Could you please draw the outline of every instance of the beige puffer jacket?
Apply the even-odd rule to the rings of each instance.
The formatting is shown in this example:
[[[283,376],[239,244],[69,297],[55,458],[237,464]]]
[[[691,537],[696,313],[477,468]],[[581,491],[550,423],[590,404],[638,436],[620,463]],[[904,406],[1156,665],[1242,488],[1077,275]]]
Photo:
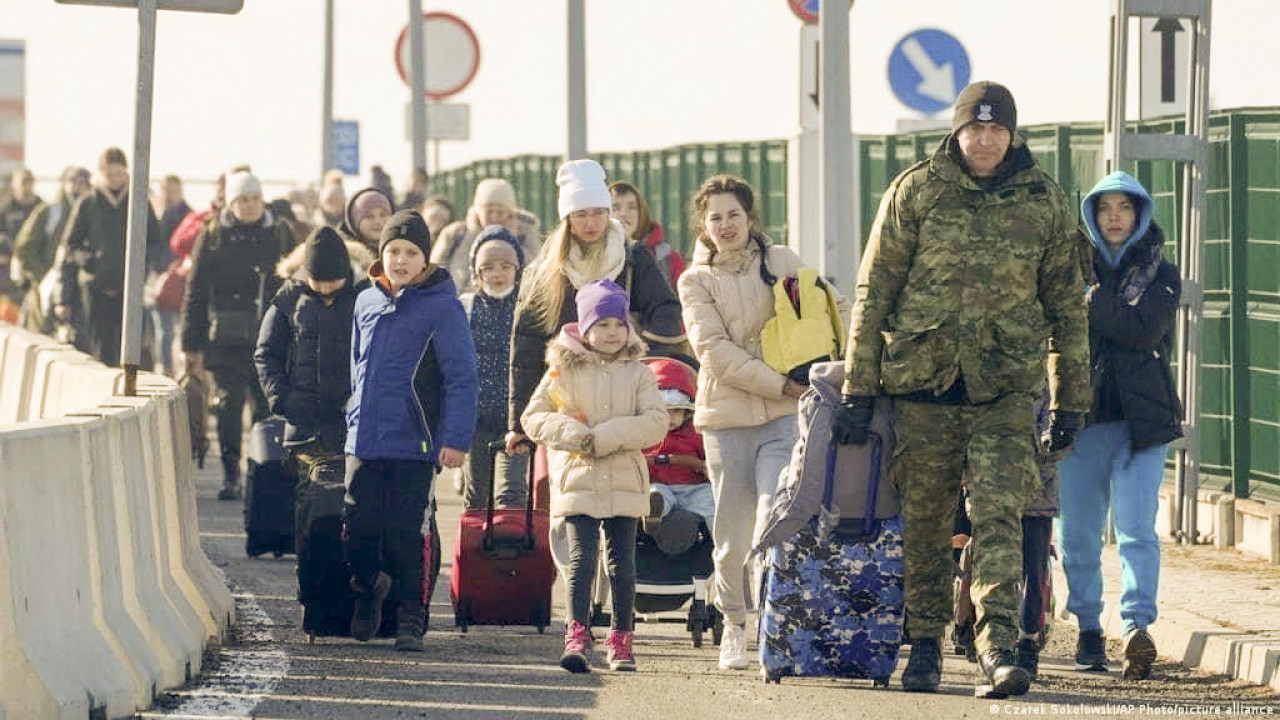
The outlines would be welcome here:
[[[520,421],[531,440],[547,447],[551,486],[551,516],[562,517],[581,514],[596,518],[646,516],[649,511],[649,475],[642,449],[659,443],[666,436],[668,416],[653,375],[638,359],[645,353],[645,343],[634,334],[618,358],[609,359],[584,347],[575,322],[565,326],[547,351],[549,369],[538,386]],[[594,439],[594,455],[588,458],[581,453],[583,441],[590,434]]]
[[[798,402],[782,393],[786,378],[768,366],[762,359],[760,336],[767,321],[774,316],[774,288],[765,284],[760,275],[760,255],[754,244],[737,253],[717,253],[713,263],[708,248],[700,240],[694,255],[693,264],[681,275],[678,284],[685,326],[700,365],[694,421],[695,427],[700,431],[763,425],[784,416],[798,414]],[[795,252],[784,246],[768,246],[768,270],[778,279],[793,274],[804,264]],[[843,326],[847,329],[851,305],[848,300],[837,292],[837,301]]]

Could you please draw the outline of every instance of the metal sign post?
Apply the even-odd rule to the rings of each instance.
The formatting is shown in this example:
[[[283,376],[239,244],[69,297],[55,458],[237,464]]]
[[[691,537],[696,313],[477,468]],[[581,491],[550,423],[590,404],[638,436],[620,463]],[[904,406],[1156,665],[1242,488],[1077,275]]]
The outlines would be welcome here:
[[[567,115],[567,131],[566,161],[587,157],[586,73],[585,62],[585,21],[584,0],[567,0],[567,53],[568,59],[567,96],[568,100]]]
[[[1177,325],[1177,384],[1184,411],[1183,438],[1169,444],[1176,451],[1174,468],[1175,504],[1171,534],[1179,543],[1192,544],[1205,541],[1198,529],[1198,495],[1200,475],[1201,406],[1200,385],[1202,355],[1203,281],[1206,183],[1209,151],[1208,147],[1210,36],[1212,0],[1114,0],[1111,22],[1110,73],[1108,91],[1108,111],[1104,127],[1104,172],[1124,170],[1139,161],[1169,161],[1181,165],[1183,181],[1179,254],[1182,288]],[[1130,132],[1126,121],[1130,18],[1187,19],[1190,45],[1186,65],[1185,132],[1163,135]],[[1169,90],[1176,95],[1178,80],[1171,77]]]
[[[243,6],[243,0],[55,0],[61,4],[137,7],[139,23],[138,72],[133,152],[133,167],[129,197],[129,209],[126,241],[121,350],[121,359],[125,372],[124,396],[136,396],[142,332],[142,298],[145,275],[146,242],[150,210],[148,192],[157,9],[166,9],[231,14],[239,13]]]
[[[821,188],[822,241],[820,245],[820,270],[824,276],[834,281],[839,291],[852,298],[862,243],[855,226],[855,209],[853,143],[851,128],[849,10],[837,2],[825,2],[819,7],[820,25],[820,128],[822,151],[820,178]]]
[[[136,396],[136,378],[140,362],[142,326],[142,298],[146,272],[145,261],[150,214],[148,181],[149,175],[157,0],[138,0],[139,29],[137,91],[131,179],[125,260],[123,316],[122,320],[121,361],[125,370],[125,396]]]
[[[409,68],[412,110],[412,168],[426,175],[426,144],[428,132],[428,123],[424,95],[427,75],[424,24],[417,19],[422,17],[421,0],[409,0],[409,41],[411,58]]]

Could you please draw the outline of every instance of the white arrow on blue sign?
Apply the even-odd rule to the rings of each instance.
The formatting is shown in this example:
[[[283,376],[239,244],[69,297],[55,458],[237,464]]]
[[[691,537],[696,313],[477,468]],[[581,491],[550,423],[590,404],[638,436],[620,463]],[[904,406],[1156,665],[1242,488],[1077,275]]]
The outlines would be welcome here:
[[[889,81],[894,94],[905,105],[924,114],[933,114],[950,107],[961,90],[969,83],[970,67],[968,55],[958,40],[946,32],[935,29],[921,29],[908,34],[895,47],[890,56],[888,66]]]

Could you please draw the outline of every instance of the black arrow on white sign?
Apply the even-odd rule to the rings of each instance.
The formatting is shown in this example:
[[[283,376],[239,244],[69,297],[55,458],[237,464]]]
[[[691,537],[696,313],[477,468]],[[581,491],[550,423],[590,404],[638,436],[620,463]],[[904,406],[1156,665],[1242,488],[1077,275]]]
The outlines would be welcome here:
[[[1181,21],[1175,18],[1163,17],[1158,20],[1154,26],[1152,32],[1161,35],[1161,103],[1172,103],[1176,101],[1175,94],[1175,35],[1184,30]]]

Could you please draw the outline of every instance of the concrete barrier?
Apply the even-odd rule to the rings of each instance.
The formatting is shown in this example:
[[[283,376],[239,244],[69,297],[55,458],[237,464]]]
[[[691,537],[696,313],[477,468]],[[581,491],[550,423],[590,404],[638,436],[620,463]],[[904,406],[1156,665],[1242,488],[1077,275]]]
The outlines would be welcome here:
[[[49,339],[11,326],[5,326],[0,335],[3,339],[3,354],[0,358],[0,424],[14,423],[28,418],[26,416],[31,386],[31,376],[35,369],[34,356],[36,348],[53,344]]]
[[[5,545],[10,549],[6,571],[11,581],[14,616],[0,619],[0,626],[9,625],[20,649],[44,687],[37,698],[39,713],[25,711],[28,698],[6,699],[6,704],[20,717],[88,718],[90,710],[104,709],[108,717],[121,717],[134,710],[142,696],[142,681],[114,632],[104,631],[101,584],[90,559],[97,545],[89,530],[96,517],[84,494],[86,467],[77,448],[83,434],[79,421],[64,419],[40,421],[0,434],[0,487]],[[50,700],[57,712],[47,712]]]
[[[150,704],[160,691],[184,684],[200,671],[205,645],[224,641],[232,620],[233,602],[229,592],[200,548],[185,396],[170,379],[146,374],[139,375],[140,397],[115,397],[123,373],[90,361],[84,354],[14,328],[0,327],[0,718],[125,718]]]

